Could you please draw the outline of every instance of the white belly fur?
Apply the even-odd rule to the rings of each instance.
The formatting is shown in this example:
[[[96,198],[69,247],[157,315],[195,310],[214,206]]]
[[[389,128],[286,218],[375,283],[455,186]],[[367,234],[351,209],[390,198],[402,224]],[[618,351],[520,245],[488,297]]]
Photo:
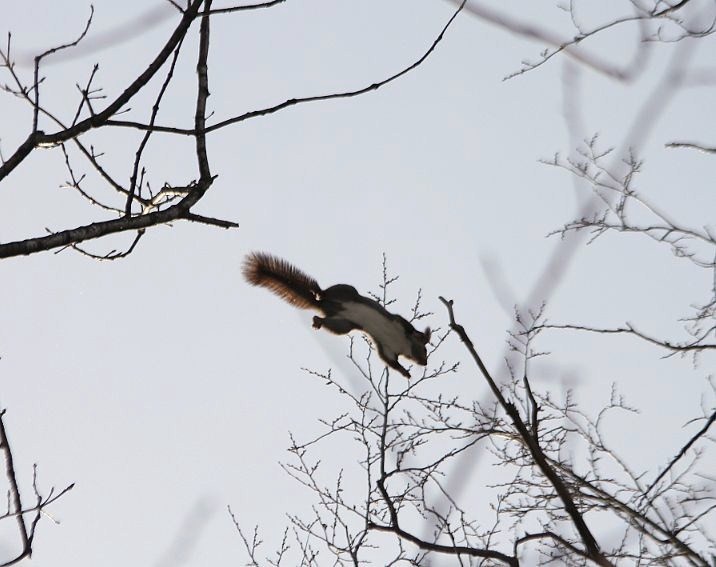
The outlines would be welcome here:
[[[412,346],[404,328],[399,321],[389,318],[367,305],[354,302],[346,302],[343,309],[337,314],[360,325],[365,333],[369,334],[375,341],[381,344],[386,355],[391,358],[399,354],[410,357],[412,350]]]

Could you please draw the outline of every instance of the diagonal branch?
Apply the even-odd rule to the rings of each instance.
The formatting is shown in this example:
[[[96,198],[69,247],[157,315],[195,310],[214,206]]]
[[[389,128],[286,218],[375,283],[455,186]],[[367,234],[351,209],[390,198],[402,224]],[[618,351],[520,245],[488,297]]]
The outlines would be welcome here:
[[[116,98],[102,111],[92,115],[68,128],[52,134],[47,134],[40,130],[34,129],[27,138],[7,160],[0,167],[0,180],[6,177],[38,146],[52,146],[76,137],[91,129],[103,126],[109,118],[118,111],[142,89],[163,65],[186,34],[197,15],[200,7],[204,0],[193,0],[183,14],[182,18],[169,39],[149,66]]]
[[[671,460],[667,466],[644,491],[644,495],[648,494],[668,472],[687,452],[693,444],[705,434],[713,423],[716,421],[716,411],[714,411],[703,427],[695,434],[691,438]]]
[[[500,391],[495,381],[481,359],[463,326],[456,322],[453,309],[453,301],[439,296],[440,301],[446,306],[450,320],[450,328],[457,333],[471,355],[501,406],[509,416],[519,435],[540,470],[554,488],[572,522],[580,536],[585,548],[584,554],[599,565],[612,567],[612,563],[603,555],[596,540],[577,507],[565,483],[549,463],[535,437],[533,437],[514,404],[507,401]]]

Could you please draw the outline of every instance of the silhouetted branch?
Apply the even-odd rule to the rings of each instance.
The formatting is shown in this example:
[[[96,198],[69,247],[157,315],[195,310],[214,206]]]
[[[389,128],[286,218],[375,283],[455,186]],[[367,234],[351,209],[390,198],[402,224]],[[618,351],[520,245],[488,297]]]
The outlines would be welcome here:
[[[652,344],[671,351],[666,357],[679,353],[683,353],[716,349],[716,344],[706,343],[703,342],[708,335],[716,331],[716,326],[713,326],[700,336],[689,342],[678,343],[656,338],[637,329],[628,322],[624,327],[610,328],[602,328],[573,324],[558,324],[544,323],[539,325],[539,329],[558,329],[583,331],[600,334],[629,334]]]
[[[18,527],[22,547],[19,553],[13,558],[2,563],[0,567],[8,567],[32,556],[35,533],[37,525],[44,509],[73,489],[74,484],[69,485],[55,495],[53,487],[47,497],[41,497],[37,483],[37,464],[33,468],[33,488],[36,502],[34,506],[28,507],[23,506],[17,479],[13,456],[4,422],[5,411],[3,408],[0,412],[0,449],[5,461],[5,475],[9,485],[8,494],[8,508],[5,514],[0,515],[0,520],[14,517]],[[28,522],[25,518],[25,514],[32,514],[32,519]]]
[[[143,137],[136,152],[132,173],[130,177],[130,184],[125,206],[125,214],[128,218],[132,213],[132,206],[136,192],[141,190],[141,180],[138,187],[137,181],[139,168],[142,156],[152,132],[148,130]],[[154,124],[159,110],[162,99],[173,77],[176,64],[181,48],[183,41],[180,41],[175,50],[164,81],[159,91],[152,109],[149,123]]]
[[[406,531],[396,525],[390,525],[386,526],[369,523],[369,529],[379,531],[392,533],[424,550],[445,554],[494,559],[507,565],[518,566],[519,562],[516,558],[499,552],[471,547],[456,545],[441,545],[422,540]]]
[[[670,148],[685,148],[694,149],[705,153],[712,154],[716,154],[716,147],[706,146],[706,145],[694,142],[670,142],[665,145],[665,147]]]
[[[135,229],[140,237],[148,227],[180,219],[228,228],[236,228],[238,223],[193,213],[191,209],[203,196],[213,182],[206,146],[206,136],[210,132],[255,116],[270,114],[299,103],[357,96],[378,88],[401,77],[423,63],[434,50],[462,8],[456,10],[426,51],[418,60],[385,79],[357,90],[289,100],[275,106],[252,112],[207,126],[206,100],[208,96],[208,54],[209,50],[208,19],[219,14],[269,7],[282,3],[277,1],[230,7],[213,10],[209,1],[193,0],[181,12],[181,19],[170,37],[150,64],[124,91],[101,109],[95,107],[98,90],[92,86],[97,70],[95,65],[84,88],[77,87],[81,96],[71,122],[67,124],[41,104],[39,99],[40,65],[44,58],[62,49],[76,46],[85,35],[93,16],[90,16],[84,31],[76,41],[46,51],[35,59],[34,84],[26,87],[15,69],[9,42],[6,50],[0,50],[0,60],[15,82],[5,89],[28,102],[33,108],[33,127],[26,139],[0,166],[0,180],[6,177],[36,148],[61,146],[70,178],[68,184],[90,203],[111,212],[123,211],[123,218],[104,220],[70,229],[54,231],[48,235],[0,244],[0,258],[30,254],[55,248],[70,247],[90,257],[100,259],[119,259],[132,251],[139,238],[124,252],[113,251],[101,254],[86,251],[76,245],[88,240]],[[151,110],[148,123],[138,126],[146,132],[137,145],[127,188],[114,178],[99,161],[100,154],[79,140],[81,134],[108,126],[130,123],[117,118],[136,94],[143,89],[169,60],[168,70]],[[142,158],[152,133],[164,131],[178,132],[193,137],[200,180],[187,183],[186,189],[168,184],[157,195],[143,196],[146,168],[142,166]],[[155,124],[162,100],[173,75],[180,48],[193,21],[200,16],[197,98],[193,127],[189,129],[166,128]],[[124,205],[108,204],[95,197],[83,188],[84,175],[76,175],[65,143],[70,140],[74,142],[81,153],[100,176],[123,196]],[[53,133],[42,131],[39,122],[45,116],[59,129]],[[89,116],[81,118],[85,110]]]
[[[700,430],[694,434],[691,438],[671,460],[665,468],[652,482],[645,490],[643,494],[647,495],[675,465],[680,460],[685,456],[688,451],[698,440],[704,436],[716,419],[716,411],[714,411]]]
[[[229,7],[209,10],[209,14],[211,15],[231,13],[272,7],[285,2],[287,0],[272,0],[270,1],[244,5],[240,5]]]
[[[227,119],[205,127],[203,133],[209,133],[256,117],[269,115],[299,104],[345,98],[352,98],[375,90],[396,80],[405,75],[422,64],[436,48],[455,19],[465,6],[466,0],[462,0],[457,9],[425,52],[414,62],[401,70],[386,78],[364,87],[358,89],[328,94],[289,99],[273,106],[248,112],[238,116]],[[135,121],[109,120],[105,123],[110,126],[126,127],[181,135],[194,136],[197,132],[196,127],[191,129],[145,124]]]
[[[85,37],[91,25],[94,14],[94,6],[90,5],[90,14],[87,20],[85,27],[78,37],[74,41],[57,46],[49,49],[34,58],[34,78],[33,85],[29,92],[34,92],[33,109],[33,116],[32,131],[35,132],[38,130],[38,124],[40,109],[40,104],[39,100],[40,94],[40,84],[41,80],[39,76],[40,65],[43,59],[58,52],[78,45]]]
[[[204,0],[192,0],[174,31],[162,49],[145,70],[117,97],[101,111],[67,128],[52,134],[48,134],[35,128],[31,132],[26,139],[16,150],[0,167],[0,181],[6,177],[37,147],[58,145],[63,142],[74,138],[91,129],[105,125],[107,120],[114,115],[132,99],[148,82],[164,64],[184,37],[195,18]],[[8,53],[0,50],[0,56],[7,67],[12,65]]]
[[[145,229],[138,230],[136,235],[129,247],[123,251],[112,250],[104,254],[95,254],[84,249],[77,244],[72,244],[67,247],[69,247],[83,255],[92,259],[103,261],[111,261],[121,259],[127,257],[132,253],[142,237],[145,233]],[[63,251],[66,247],[58,250],[54,253],[56,254]]]
[[[579,534],[586,549],[584,553],[592,560],[600,565],[609,566],[613,564],[603,555],[598,544],[577,507],[567,487],[548,462],[537,441],[530,433],[525,423],[520,416],[515,406],[506,400],[476,350],[463,326],[456,322],[453,309],[453,301],[440,297],[441,302],[446,306],[450,320],[450,328],[459,336],[487,382],[500,405],[507,413],[533,458],[537,466],[554,488],[563,504],[566,512],[569,516]]]

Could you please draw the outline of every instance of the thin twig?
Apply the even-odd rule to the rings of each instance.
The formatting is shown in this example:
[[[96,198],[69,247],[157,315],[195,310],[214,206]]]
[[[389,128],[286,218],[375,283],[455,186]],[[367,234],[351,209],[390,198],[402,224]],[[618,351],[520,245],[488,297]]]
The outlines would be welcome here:
[[[697,441],[703,436],[704,436],[710,427],[716,420],[716,410],[710,417],[699,431],[694,434],[691,438],[671,460],[665,468],[652,482],[644,491],[645,497],[673,467],[687,452],[693,445]]]
[[[396,80],[421,65],[431,54],[442,40],[446,32],[465,5],[467,0],[463,0],[426,51],[414,62],[401,70],[386,78],[364,87],[358,89],[329,94],[289,99],[273,106],[248,112],[205,127],[201,132],[208,134],[219,129],[260,116],[266,116],[296,105],[313,102],[355,97],[375,90]],[[155,132],[159,132],[191,136],[195,136],[198,132],[196,124],[193,129],[189,129],[156,125],[151,125],[133,121],[113,120],[107,120],[106,124],[111,126],[135,128],[141,130],[151,130]]]

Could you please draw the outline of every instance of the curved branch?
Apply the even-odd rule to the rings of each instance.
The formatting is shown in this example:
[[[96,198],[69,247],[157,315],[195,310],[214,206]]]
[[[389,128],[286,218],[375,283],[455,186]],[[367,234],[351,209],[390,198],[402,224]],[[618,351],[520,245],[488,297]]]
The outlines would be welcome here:
[[[245,121],[254,117],[269,115],[289,107],[312,102],[355,97],[373,91],[398,79],[421,65],[431,54],[436,48],[453,22],[466,5],[466,0],[462,0],[457,9],[444,26],[437,37],[423,54],[413,63],[392,75],[370,85],[353,90],[336,93],[289,99],[270,107],[247,112],[241,115],[230,118],[205,127],[203,133],[210,133],[230,125]],[[111,126],[135,128],[141,130],[191,136],[197,135],[197,128],[190,129],[148,124],[133,121],[117,120],[107,120],[104,125]]]
[[[429,542],[421,539],[395,525],[386,526],[368,522],[368,529],[372,530],[392,533],[424,550],[447,554],[495,559],[511,566],[518,566],[519,562],[516,557],[510,556],[499,552],[486,549],[481,549],[467,546],[451,545],[443,545]]]

